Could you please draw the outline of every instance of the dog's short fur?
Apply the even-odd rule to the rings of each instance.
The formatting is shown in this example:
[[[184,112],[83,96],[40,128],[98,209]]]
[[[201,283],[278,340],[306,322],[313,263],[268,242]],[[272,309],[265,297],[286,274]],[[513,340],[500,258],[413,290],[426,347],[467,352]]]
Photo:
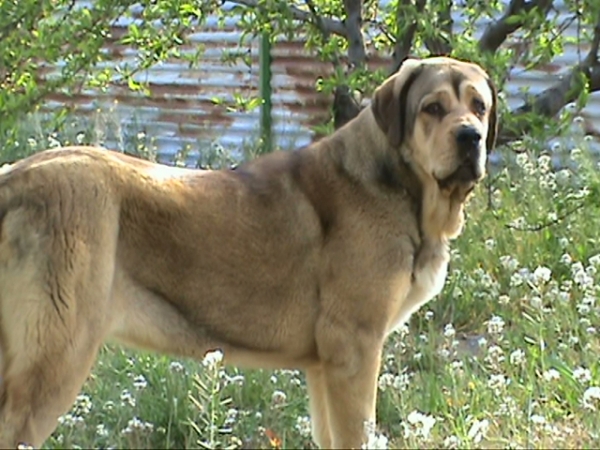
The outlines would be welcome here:
[[[2,356],[0,407],[0,448],[13,447],[21,441],[39,447],[54,429],[59,416],[68,410],[88,375],[101,345],[107,340],[182,357],[202,358],[208,350],[221,349],[227,363],[250,367],[296,367],[306,372],[314,439],[323,448],[359,448],[365,439],[364,423],[374,420],[380,356],[385,337],[443,288],[448,260],[448,244],[463,228],[463,204],[485,172],[486,154],[493,146],[496,133],[496,94],[488,76],[479,66],[446,58],[410,59],[374,93],[372,104],[333,134],[299,151],[271,153],[231,170],[205,171],[170,168],[106,150],[76,147],[45,151],[20,161],[0,175],[0,341]]]

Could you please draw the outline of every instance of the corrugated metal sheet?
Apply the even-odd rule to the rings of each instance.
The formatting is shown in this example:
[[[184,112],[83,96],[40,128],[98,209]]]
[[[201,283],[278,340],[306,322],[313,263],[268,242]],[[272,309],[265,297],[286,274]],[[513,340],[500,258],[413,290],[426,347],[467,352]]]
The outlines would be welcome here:
[[[189,35],[189,44],[181,49],[181,53],[193,54],[202,47],[202,59],[196,67],[189,67],[188,61],[172,59],[137,74],[134,79],[148,84],[150,96],[132,92],[125,86],[113,83],[107,91],[85,90],[80,92],[58,93],[49,96],[44,109],[49,110],[64,105],[72,106],[78,113],[92,115],[106,126],[112,124],[117,133],[107,133],[106,145],[122,147],[118,134],[127,129],[145,134],[158,151],[160,160],[169,162],[183,149],[191,150],[187,160],[189,164],[197,159],[197,150],[216,142],[233,150],[240,148],[241,144],[254,138],[258,134],[259,108],[246,112],[228,110],[227,106],[234,106],[236,96],[244,97],[257,96],[259,83],[258,46],[256,41],[248,39],[240,46],[241,33],[235,26],[237,19],[229,18],[219,25],[217,17],[209,17],[201,30],[196,30]],[[125,66],[135,65],[137,54],[135,50],[118,44],[120,37],[124,35],[129,24],[137,20],[135,7],[131,18],[121,17],[111,29],[111,37],[105,45],[105,51],[111,55],[111,62],[101,63]],[[225,52],[243,52],[247,62],[228,63],[223,61]],[[87,7],[91,2],[77,1],[77,7]],[[54,67],[60,69],[61,63]]]
[[[196,158],[197,150],[215,142],[231,150],[239,149],[244,143],[252,143],[259,131],[259,108],[249,112],[230,112],[212,102],[215,97],[233,103],[235,95],[258,95],[259,78],[258,41],[248,39],[238,48],[241,32],[236,27],[237,17],[229,17],[220,28],[216,17],[209,17],[204,27],[190,34],[190,44],[184,51],[195,52],[200,45],[205,49],[198,67],[190,68],[186,61],[172,60],[137,75],[138,80],[150,83],[150,97],[130,92],[125,86],[113,85],[106,94],[93,91],[74,93],[70,96],[58,93],[49,98],[46,107],[51,108],[64,104],[72,104],[81,113],[93,114],[99,107],[110,108],[108,120],[113,122],[119,130],[143,131],[152,139],[162,161],[169,161],[184,147],[191,148],[190,163]],[[273,123],[275,143],[286,149],[306,144],[315,138],[313,127],[327,119],[331,99],[315,91],[315,84],[319,76],[330,73],[331,67],[306,51],[301,40],[290,41],[279,40],[273,45],[272,56]],[[531,94],[537,94],[551,85],[587,52],[587,44],[578,47],[571,43],[566,46],[564,54],[542,70],[527,70],[518,66],[513,69],[504,92],[511,107],[517,107],[524,101],[526,89]],[[133,64],[136,57],[135,51],[117,44],[118,38],[123,35],[129,22],[136,19],[135,9],[132,18],[121,18],[113,27],[112,38],[106,45],[106,50],[111,56],[114,64]],[[600,129],[600,93],[594,93],[585,112],[586,125]],[[239,63],[232,65],[222,61],[223,50],[244,52],[248,56],[249,64]],[[387,65],[387,57],[371,53],[371,66]],[[458,7],[453,13],[457,31],[464,20]],[[577,36],[577,24],[573,23],[564,32],[571,37]],[[566,19],[563,2],[558,0],[555,5]],[[486,22],[481,20],[477,33],[482,34]],[[119,148],[118,138],[108,143]],[[90,3],[79,0],[78,5],[82,7]],[[226,1],[222,7],[227,8],[232,4]]]

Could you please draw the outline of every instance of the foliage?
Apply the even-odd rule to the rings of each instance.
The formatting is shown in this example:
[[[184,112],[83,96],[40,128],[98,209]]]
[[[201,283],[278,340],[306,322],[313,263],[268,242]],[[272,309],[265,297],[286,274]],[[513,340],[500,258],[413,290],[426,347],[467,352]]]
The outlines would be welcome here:
[[[81,90],[92,88],[101,92],[110,82],[123,85],[135,91],[144,89],[135,76],[147,68],[170,57],[184,58],[193,63],[197,60],[200,48],[190,54],[180,51],[188,31],[196,26],[200,26],[208,9],[214,6],[210,1],[179,0],[143,1],[121,0],[95,0],[89,3],[67,0],[8,0],[0,2],[0,111],[0,135],[5,142],[15,140],[14,129],[25,114],[39,110],[41,103],[48,95],[63,92],[73,96]],[[103,46],[108,42],[128,47],[137,52],[134,64],[102,64],[111,60],[111,54]],[[113,35],[114,24],[120,17],[133,17],[140,19],[131,23],[124,37]],[[59,128],[65,111],[55,119],[54,128]]]

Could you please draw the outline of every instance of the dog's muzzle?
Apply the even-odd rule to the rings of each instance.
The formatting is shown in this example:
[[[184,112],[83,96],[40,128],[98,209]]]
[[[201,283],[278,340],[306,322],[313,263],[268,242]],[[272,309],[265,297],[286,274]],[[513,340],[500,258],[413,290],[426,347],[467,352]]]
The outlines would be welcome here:
[[[483,176],[482,168],[480,164],[482,136],[476,129],[470,126],[462,126],[456,131],[455,136],[459,162],[457,168],[448,176],[442,179],[437,179],[440,188],[445,189],[456,184],[464,184],[471,185],[479,181]]]
[[[459,155],[462,161],[457,170],[458,178],[463,181],[476,181],[482,177],[482,170],[479,162],[481,155],[481,149],[482,135],[478,130],[470,126],[461,126],[456,133],[456,142]]]

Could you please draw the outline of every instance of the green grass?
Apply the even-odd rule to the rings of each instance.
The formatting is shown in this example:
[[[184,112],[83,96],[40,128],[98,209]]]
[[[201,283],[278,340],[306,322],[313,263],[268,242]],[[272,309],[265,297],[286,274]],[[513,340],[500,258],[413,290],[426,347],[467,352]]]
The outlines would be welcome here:
[[[490,176],[490,196],[482,185],[469,205],[465,233],[455,242],[449,276],[443,293],[415,314],[409,324],[388,338],[379,380],[378,429],[372,444],[382,447],[453,448],[596,448],[600,446],[600,309],[597,299],[600,288],[600,221],[598,166],[587,156],[584,140],[581,149],[565,153],[572,170],[551,171],[547,158],[523,154],[516,162]],[[106,345],[74,408],[64,418],[45,448],[79,447],[84,448],[132,447],[143,448],[313,448],[309,430],[307,403],[303,374],[295,371],[242,371],[213,362],[177,361],[164,356],[131,351]]]

